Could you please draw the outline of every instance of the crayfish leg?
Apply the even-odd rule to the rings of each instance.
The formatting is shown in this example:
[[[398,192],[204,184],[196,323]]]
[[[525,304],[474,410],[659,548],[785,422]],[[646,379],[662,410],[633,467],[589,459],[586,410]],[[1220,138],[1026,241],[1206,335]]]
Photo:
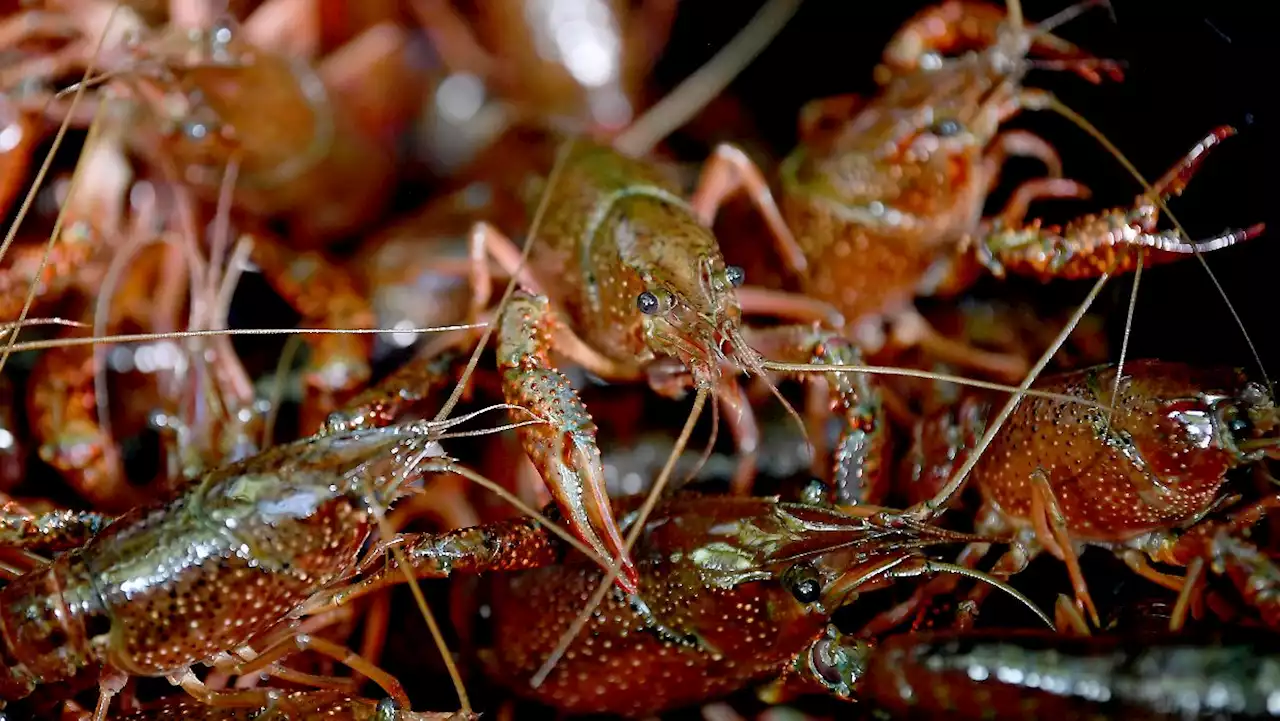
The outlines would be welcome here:
[[[468,238],[470,277],[472,294],[470,322],[480,322],[492,298],[493,281],[489,263],[491,257],[506,273],[515,275],[521,287],[532,294],[540,294],[544,292],[522,261],[522,250],[508,237],[489,223],[481,221],[473,226]]]
[[[1013,354],[987,351],[947,337],[936,329],[912,306],[893,315],[890,321],[890,345],[899,348],[917,347],[940,360],[1001,378],[1020,380],[1030,370],[1026,358]]]
[[[755,286],[744,286],[738,288],[736,292],[738,302],[744,316],[769,316],[790,321],[794,323],[818,323],[833,328],[842,328],[845,324],[844,316],[835,307],[824,301],[797,293],[793,293]]]
[[[926,612],[934,599],[956,593],[962,577],[943,573],[932,578],[916,589],[910,597],[873,617],[863,625],[860,631],[863,636],[872,637],[884,636],[914,616],[918,619]],[[1002,555],[988,574],[992,577],[1003,581],[1026,566],[1025,556],[1010,551]],[[955,564],[976,570],[990,549],[990,544],[977,542],[966,545],[958,557]],[[994,588],[988,584],[979,584],[967,595],[964,603],[975,610],[959,618],[964,623],[972,624],[976,619],[978,606]]]
[[[1151,582],[1179,593],[1186,586],[1187,578],[1161,572],[1152,567],[1145,556],[1139,551],[1130,549],[1121,554],[1121,560],[1136,574]]]
[[[832,467],[829,482],[833,501],[840,505],[867,503],[879,505],[888,493],[889,472],[889,436],[886,415],[879,390],[866,374],[833,370],[822,375],[807,373],[800,378],[809,383],[827,383],[831,401],[827,408],[810,403],[806,410],[809,425],[820,432],[810,432],[810,441],[815,444],[815,458],[825,456],[827,449],[817,447],[826,436],[825,429],[829,411],[835,410],[841,419],[841,431],[831,459]],[[810,363],[816,365],[861,365],[863,361],[856,347],[839,335],[810,326],[793,325],[760,330],[750,329],[744,334],[752,348],[777,361]]]
[[[714,397],[729,428],[737,458],[737,467],[730,482],[730,491],[735,495],[744,496],[751,495],[758,468],[758,455],[761,438],[760,428],[750,402],[750,397],[736,378],[724,372],[717,381]],[[694,385],[693,376],[684,364],[668,364],[659,362],[650,365],[647,370],[649,387],[660,395],[676,400],[683,398]]]
[[[762,172],[740,148],[729,144],[720,144],[706,163],[690,204],[699,220],[708,227],[712,225],[719,209],[726,200],[739,192],[745,192],[763,217],[778,247],[780,253],[792,272],[803,275],[807,270],[807,259],[785,221]]]
[[[128,680],[128,676],[117,671],[109,670],[104,670],[99,682],[99,694],[93,716],[93,721],[106,721],[111,700],[123,690]]]
[[[596,440],[596,427],[590,413],[566,377],[551,366],[549,355],[554,319],[546,297],[513,297],[499,320],[498,366],[502,374],[504,395],[508,403],[525,408],[546,423],[521,426],[517,431],[526,453],[538,468],[573,532],[603,558],[617,558],[623,573],[617,577],[617,584],[629,594],[635,592],[639,575],[626,550],[608,498],[600,452]],[[514,422],[528,420],[527,415],[513,415]]]
[[[716,394],[716,400],[724,410],[724,416],[729,427],[738,457],[738,464],[731,482],[731,490],[734,494],[742,496],[751,495],[758,468],[758,457],[761,434],[749,397],[736,378],[721,375]]]
[[[15,50],[24,42],[50,38],[74,37],[80,29],[71,19],[64,14],[35,10],[27,10],[10,16],[0,23],[0,47]]]
[[[1008,130],[1000,133],[993,139],[983,159],[985,174],[988,178],[987,194],[992,194],[997,188],[1002,176],[1002,170],[1009,158],[1015,157],[1035,159],[1045,165],[1048,179],[1058,179],[1062,177],[1063,170],[1061,157],[1053,146],[1039,136],[1024,130]]]
[[[226,670],[237,676],[247,676],[265,671],[277,661],[290,654],[303,651],[311,651],[343,664],[374,682],[404,709],[410,706],[407,695],[401,683],[390,674],[347,648],[331,641],[317,637],[312,634],[296,634],[279,641],[265,649],[251,661],[233,664]]]
[[[1016,227],[1023,223],[1032,203],[1047,199],[1088,199],[1091,194],[1089,188],[1075,180],[1051,177],[1028,180],[1015,188],[1000,215],[1000,222],[1006,227]]]
[[[1087,612],[1095,627],[1100,626],[1100,618],[1090,594],[1077,557],[1066,528],[1066,520],[1054,496],[1047,474],[1041,468],[1032,473],[1032,513],[1035,523],[1037,540],[1055,556],[1066,564],[1075,594],[1077,605]]]
[[[411,52],[414,38],[405,28],[391,22],[383,22],[365,30],[337,49],[321,62],[317,71],[327,86],[346,100],[352,111],[353,119],[363,133],[371,137],[393,139],[406,130],[406,120],[414,115],[408,108],[426,94],[427,76],[407,59]]]
[[[470,337],[464,330],[450,333],[428,344],[411,359],[376,384],[356,395],[341,408],[330,415],[321,434],[326,435],[342,434],[356,430],[384,427],[394,423],[411,412],[426,407],[434,398],[436,393],[458,377],[467,364],[468,355],[461,349]]]
[[[1063,630],[1069,629],[1071,633],[1081,636],[1091,636],[1092,632],[1087,622],[1071,599],[1063,594],[1059,594],[1054,604],[1055,616],[1055,624],[1058,629]]]
[[[1186,622],[1188,615],[1198,618],[1203,612],[1203,599],[1205,562],[1200,558],[1194,558],[1188,565],[1183,585],[1179,590],[1178,596],[1169,619],[1169,630],[1174,633],[1181,632]]]
[[[434,49],[440,54],[446,67],[453,73],[469,73],[491,81],[501,72],[500,61],[486,49],[472,31],[465,17],[448,0],[415,0],[408,5],[419,23],[430,38]]]
[[[492,572],[531,570],[560,562],[565,554],[565,544],[540,523],[530,518],[517,518],[439,533],[400,534],[390,541],[381,542],[368,557],[356,574],[365,573],[357,581],[329,592],[315,601],[307,610],[307,614],[316,614],[345,605],[358,598],[406,581],[394,558],[384,552],[392,544],[400,547],[413,575],[421,579],[443,579],[457,573],[477,574]]]
[[[169,676],[169,681],[205,705],[216,707],[239,708],[273,708],[289,704],[285,699],[279,698],[279,693],[271,689],[264,688],[250,689],[212,689],[206,685],[188,669],[181,673]]]
[[[1222,531],[1213,541],[1211,550],[1214,564],[1219,564],[1224,573],[1247,603],[1254,607],[1265,625],[1274,630],[1280,629],[1280,570],[1274,558],[1265,553],[1255,545]]]

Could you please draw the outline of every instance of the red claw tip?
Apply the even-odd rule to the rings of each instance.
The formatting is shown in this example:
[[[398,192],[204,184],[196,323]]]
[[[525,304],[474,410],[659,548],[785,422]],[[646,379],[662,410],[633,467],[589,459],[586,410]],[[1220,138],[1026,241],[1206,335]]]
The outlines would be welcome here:
[[[1219,142],[1237,134],[1238,130],[1232,126],[1225,125],[1214,129],[1209,136]]]

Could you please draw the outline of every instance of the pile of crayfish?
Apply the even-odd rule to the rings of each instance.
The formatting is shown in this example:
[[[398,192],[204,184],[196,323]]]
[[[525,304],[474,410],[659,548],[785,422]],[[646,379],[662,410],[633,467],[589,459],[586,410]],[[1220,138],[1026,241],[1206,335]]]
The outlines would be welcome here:
[[[1065,38],[1105,15],[1094,0],[1053,8],[954,0],[844,12],[814,0],[714,4],[612,0],[35,0],[4,5],[0,23],[0,324],[0,713],[4,719],[464,719],[542,715],[872,718],[1280,718],[1280,486],[1280,415],[1265,359],[1212,267],[1267,251],[1266,228],[1228,201],[1201,204],[1217,231],[1189,236],[1168,206],[1185,193],[1245,194],[1242,175],[1200,174],[1239,131],[1202,102],[1188,136],[1140,135],[1161,174],[1105,199],[1130,163],[1091,121],[1089,109],[1136,99],[1128,57],[1107,57]],[[1156,352],[1134,314],[1143,284],[1180,289],[1208,274],[1194,305],[1215,308],[1220,340],[1185,322],[1191,293],[1141,303],[1175,317],[1176,342]],[[1088,141],[1066,155],[1034,121],[1052,115]],[[841,67],[812,92],[786,77],[838,59]],[[1176,127],[1172,100],[1145,120]],[[809,36],[841,45],[831,58]]]

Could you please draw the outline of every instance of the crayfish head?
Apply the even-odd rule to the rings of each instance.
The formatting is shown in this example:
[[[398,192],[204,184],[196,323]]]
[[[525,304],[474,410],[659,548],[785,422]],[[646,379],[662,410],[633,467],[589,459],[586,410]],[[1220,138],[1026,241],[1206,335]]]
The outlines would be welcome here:
[[[880,153],[882,160],[927,166],[935,170],[946,170],[945,175],[953,180],[959,168],[949,168],[948,164],[977,162],[1005,119],[1016,105],[1019,86],[991,65],[986,56],[976,54],[949,61],[944,67],[930,73],[901,78],[886,90],[885,103],[892,110],[886,116]]]
[[[646,289],[637,296],[637,308],[643,315],[644,334],[648,347],[657,354],[678,358],[692,373],[696,388],[714,389],[720,378],[721,364],[727,360],[724,350],[725,343],[731,344],[735,355],[741,355],[741,309],[733,290],[744,281],[741,268],[725,265],[722,258],[715,254],[700,257],[695,267],[687,270],[642,276]],[[760,361],[756,359],[753,364],[758,367]]]
[[[1134,375],[1122,380],[1117,419],[1123,417],[1123,427],[1140,457],[1158,476],[1169,481],[1219,482],[1229,468],[1271,457],[1280,457],[1280,423],[1272,397],[1264,386],[1246,379],[1240,372],[1223,369],[1189,369],[1179,364],[1137,361],[1125,368]]]
[[[1272,396],[1264,386],[1256,382],[1247,382],[1232,397],[1218,404],[1217,410],[1220,428],[1226,433],[1225,445],[1235,451],[1238,462],[1249,462],[1263,457],[1275,459],[1280,457],[1280,419]]]
[[[813,615],[826,618],[863,592],[883,587],[907,569],[916,567],[924,549],[934,546],[972,542],[979,537],[885,515],[882,510],[869,507],[827,507],[789,503],[779,504],[776,513],[788,532],[768,548],[767,561],[781,585]]]
[[[785,162],[781,170],[784,186],[839,203],[854,221],[876,226],[905,227],[940,216],[951,216],[958,205],[966,217],[978,211],[968,208],[986,187],[980,165],[985,149],[998,128],[998,110],[1010,96],[1006,85],[988,81],[977,57],[953,60],[942,69],[896,78],[878,97],[837,130],[811,139]]]
[[[926,17],[940,12],[938,8],[927,9],[890,42],[876,76],[883,88],[880,97],[861,114],[866,117],[847,130],[865,148],[874,148],[879,165],[891,174],[916,170],[922,193],[930,189],[929,178],[938,184],[976,188],[985,186],[988,180],[978,164],[1003,123],[1025,109],[1044,107],[1048,96],[1025,88],[1023,82],[1029,71],[1037,67],[1072,71],[1091,82],[1100,82],[1103,74],[1119,79],[1118,64],[1097,58],[1051,34],[1052,30],[1080,14],[1084,9],[1101,3],[1087,0],[1033,26],[1010,22],[993,6],[970,17]],[[969,7],[964,12],[969,15],[980,8]]]

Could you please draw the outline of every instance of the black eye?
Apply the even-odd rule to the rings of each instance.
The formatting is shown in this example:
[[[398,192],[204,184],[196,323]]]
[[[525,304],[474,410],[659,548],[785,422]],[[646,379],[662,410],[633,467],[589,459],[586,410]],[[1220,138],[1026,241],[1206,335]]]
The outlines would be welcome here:
[[[959,134],[963,129],[959,122],[953,119],[945,119],[937,123],[931,128],[931,132],[935,135],[941,137],[952,137]]]
[[[790,583],[790,591],[799,602],[807,604],[816,602],[821,596],[822,587],[820,582],[812,568],[804,568],[796,572]]]
[[[656,295],[648,291],[644,291],[637,296],[637,307],[639,311],[645,314],[653,314],[657,312],[659,308],[659,300]]]
[[[725,272],[729,283],[734,287],[740,287],[743,283],[745,279],[745,272],[740,266],[728,266]]]
[[[1237,412],[1231,414],[1228,420],[1228,427],[1233,436],[1240,438],[1247,438],[1251,436],[1253,426],[1247,414]]]
[[[800,496],[801,502],[812,505],[825,505],[828,501],[828,487],[825,481],[820,478],[814,477],[807,482],[800,492]]]

